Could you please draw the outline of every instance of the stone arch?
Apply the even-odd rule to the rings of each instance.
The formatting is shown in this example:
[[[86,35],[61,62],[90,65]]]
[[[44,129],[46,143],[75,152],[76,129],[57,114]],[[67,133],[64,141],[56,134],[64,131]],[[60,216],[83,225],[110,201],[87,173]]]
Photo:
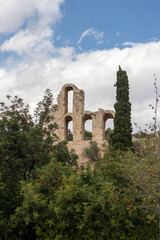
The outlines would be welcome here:
[[[106,124],[107,120],[110,119],[114,119],[114,114],[109,112],[105,112],[107,113],[104,113],[103,118],[103,140],[106,140],[105,132]]]
[[[64,124],[64,132],[65,140],[70,141],[71,141],[73,140],[73,136],[71,140],[71,137],[69,140],[69,130],[68,126],[71,121],[72,121],[73,124],[73,121],[73,119],[71,115],[67,115],[66,117],[65,115]],[[72,129],[72,133],[73,135],[73,131]],[[72,127],[73,125],[72,123]]]
[[[77,87],[73,84],[69,83],[64,85],[58,95],[57,100],[57,106],[53,108],[53,113],[54,121],[59,125],[55,132],[61,141],[67,140],[68,132],[68,126],[71,121],[73,122],[73,141],[68,143],[68,147],[75,150],[80,157],[79,164],[83,163],[87,160],[83,158],[83,151],[86,146],[88,146],[89,142],[85,142],[84,140],[85,122],[88,120],[92,120],[92,139],[97,142],[99,146],[105,143],[107,147],[107,142],[105,138],[105,124],[107,119],[114,118],[114,110],[105,110],[101,108],[94,112],[84,110],[84,106],[85,92]],[[68,96],[67,96],[69,91],[73,91],[73,112],[68,112]]]
[[[84,110],[84,91],[79,89],[73,84],[65,84],[59,94],[57,100],[58,104],[59,112],[61,112],[61,114],[74,113],[82,114]],[[68,111],[68,94],[71,90],[73,92],[72,101],[72,111]]]
[[[92,136],[88,137],[86,138],[88,139],[86,139],[85,132],[86,128],[85,127],[86,121],[91,120],[92,122],[92,114],[90,113],[86,113],[83,115],[82,122],[82,138],[83,140],[92,140]],[[93,132],[93,127],[92,130]]]

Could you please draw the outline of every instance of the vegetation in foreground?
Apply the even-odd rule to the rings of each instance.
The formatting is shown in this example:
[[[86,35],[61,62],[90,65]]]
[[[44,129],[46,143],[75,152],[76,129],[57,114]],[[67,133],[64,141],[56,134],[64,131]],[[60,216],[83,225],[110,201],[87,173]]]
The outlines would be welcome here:
[[[121,239],[130,240],[156,240],[160,239],[160,138],[156,131],[156,135],[147,134],[147,137],[141,139],[129,149],[125,146],[121,149],[122,144],[114,148],[112,144],[102,159],[99,156],[99,149],[95,142],[91,142],[90,147],[86,153],[90,160],[86,167],[77,168],[77,160],[78,156],[72,151],[68,150],[66,142],[60,142],[56,145],[52,145],[57,138],[54,132],[56,127],[51,116],[53,95],[47,90],[43,99],[37,106],[33,117],[29,112],[29,107],[24,104],[22,99],[17,98],[11,99],[8,95],[8,99],[12,102],[8,107],[5,103],[1,103],[0,114],[0,239],[5,240],[37,240],[76,240],[117,240]]]
[[[1,103],[0,134],[0,228],[0,239],[12,239],[16,240],[25,239],[65,239],[69,240],[76,239],[100,240],[131,239],[159,239],[158,231],[160,190],[159,186],[160,182],[160,164],[157,149],[157,139],[150,141],[149,138],[145,138],[144,143],[139,143],[138,149],[135,145],[135,150],[123,152],[110,150],[106,152],[103,159],[98,158],[98,148],[95,147],[95,143],[91,145],[91,152],[96,152],[97,157],[90,160],[90,162],[86,167],[77,168],[77,155],[72,151],[68,151],[66,143],[63,142],[53,146],[53,143],[56,137],[54,133],[55,125],[53,125],[49,114],[51,110],[52,98],[50,91],[47,91],[42,102],[39,103],[35,113],[34,119],[29,113],[29,107],[24,105],[22,99],[16,98],[11,100],[11,104],[8,108],[4,103]],[[92,166],[94,161],[94,170],[91,170],[90,163]],[[48,128],[45,127],[47,123]]]

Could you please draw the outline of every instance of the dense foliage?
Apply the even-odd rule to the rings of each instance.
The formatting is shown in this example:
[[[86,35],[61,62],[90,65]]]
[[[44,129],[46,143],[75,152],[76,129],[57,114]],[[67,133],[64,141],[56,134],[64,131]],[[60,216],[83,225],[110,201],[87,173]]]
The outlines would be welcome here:
[[[54,131],[56,127],[50,114],[52,109],[52,95],[49,90],[45,94],[44,99],[39,103],[37,108],[33,117],[29,114],[29,107],[24,105],[23,101],[17,97],[11,100],[11,104],[8,108],[5,103],[1,103],[0,126],[0,239],[5,240],[53,240],[117,240],[121,239],[130,240],[159,240],[160,198],[160,171],[159,136],[155,138],[149,136],[138,141],[138,147],[134,144],[134,151],[118,151],[108,150],[102,159],[99,155],[99,148],[95,142],[91,142],[88,152],[90,159],[89,163],[84,167],[77,168],[77,156],[73,150],[69,151],[66,142],[61,142],[53,145],[56,138]]]
[[[115,154],[111,153],[107,153],[103,159],[97,161],[94,170],[91,170],[90,166],[78,170],[74,169],[69,166],[65,166],[53,159],[47,164],[40,169],[37,169],[37,177],[28,181],[22,181],[21,194],[23,198],[22,204],[18,206],[15,212],[11,217],[9,223],[9,228],[8,233],[9,239],[65,239],[69,240],[80,239],[96,240],[99,239],[106,240],[133,239],[133,240],[142,239],[151,240],[158,239],[158,217],[153,210],[156,206],[156,202],[154,202],[154,196],[147,195],[133,180],[132,182],[132,177],[137,178],[137,174],[133,175],[136,170],[136,165],[139,160],[135,161],[131,168],[129,160],[136,156],[131,152],[124,155],[119,152]]]
[[[107,128],[105,131],[105,137],[108,142],[111,143],[111,137],[113,133],[113,130],[111,128]]]
[[[51,158],[55,157],[59,161],[63,161],[63,164],[71,165],[76,164],[77,155],[72,151],[68,151],[65,143],[61,143],[61,149],[59,145],[53,146],[54,142],[57,138],[54,132],[57,126],[53,122],[53,118],[51,114],[53,102],[53,97],[50,90],[46,90],[43,100],[38,103],[33,116],[30,113],[28,105],[25,105],[22,99],[17,97],[12,98],[7,96],[9,102],[8,105],[2,101],[0,104],[0,197],[0,232],[5,233],[5,228],[7,232],[8,224],[10,216],[14,213],[15,209],[21,204],[22,200],[20,193],[21,185],[21,181],[25,181],[36,178],[36,170],[49,163]]]
[[[111,139],[111,141],[113,149],[116,149],[125,150],[131,147],[132,145],[132,134],[131,115],[131,104],[129,101],[129,87],[128,78],[126,72],[127,71],[123,71],[119,66],[119,70],[117,73],[117,81],[115,85],[117,89],[116,90],[116,99],[117,101],[114,106],[115,110],[114,126],[114,130]]]
[[[86,147],[84,150],[83,155],[84,157],[89,159],[91,162],[95,162],[99,159],[100,155],[99,153],[100,151],[100,147],[99,149],[98,145],[96,141],[93,141],[89,142],[89,147]]]

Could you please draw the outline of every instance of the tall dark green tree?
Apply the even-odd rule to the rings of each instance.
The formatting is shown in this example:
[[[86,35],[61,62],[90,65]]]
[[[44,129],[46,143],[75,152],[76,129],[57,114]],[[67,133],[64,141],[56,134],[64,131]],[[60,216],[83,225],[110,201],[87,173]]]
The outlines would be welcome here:
[[[125,70],[124,72],[119,65],[119,70],[117,73],[117,81],[115,85],[117,87],[116,92],[116,99],[117,101],[114,106],[116,112],[114,120],[114,130],[112,136],[112,146],[115,150],[119,149],[123,151],[124,151],[131,147],[132,145],[132,133],[131,114],[131,104],[129,101],[129,86],[128,77]]]

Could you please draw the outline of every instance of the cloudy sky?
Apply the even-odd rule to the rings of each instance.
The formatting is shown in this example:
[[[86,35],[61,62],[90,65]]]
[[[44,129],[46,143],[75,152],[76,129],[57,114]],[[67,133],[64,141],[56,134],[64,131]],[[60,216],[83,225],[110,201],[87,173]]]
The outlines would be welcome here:
[[[149,104],[154,104],[155,100],[154,85],[154,74],[156,75],[159,87],[160,85],[160,0],[42,0],[0,0],[0,101],[4,101],[4,97],[8,94],[12,95],[17,95],[25,99],[25,102],[33,106],[41,99],[46,88],[51,89],[54,95],[56,103],[57,94],[65,83],[72,83],[86,92],[85,109],[93,111],[99,108],[110,109],[114,109],[115,97],[115,89],[113,85],[116,81],[116,73],[118,66],[127,71],[130,84],[130,100],[132,104],[132,120],[143,127],[147,123],[152,122],[153,113],[150,109]]]

